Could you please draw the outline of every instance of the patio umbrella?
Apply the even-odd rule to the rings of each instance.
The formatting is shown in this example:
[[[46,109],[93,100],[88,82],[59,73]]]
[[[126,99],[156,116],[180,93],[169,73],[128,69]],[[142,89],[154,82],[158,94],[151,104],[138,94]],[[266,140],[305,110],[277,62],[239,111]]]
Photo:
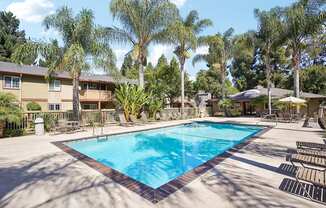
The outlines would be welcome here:
[[[297,111],[298,113],[298,109],[301,107],[299,106],[305,105],[305,104],[307,101],[303,99],[298,98],[290,96],[291,97],[287,97],[279,100],[279,102],[288,103],[290,106],[293,105],[297,106]],[[292,107],[291,106],[290,110],[291,114],[294,114],[291,111],[292,111]]]
[[[279,100],[280,102],[294,104],[303,104],[307,102],[306,100],[290,96],[291,97],[287,97]]]
[[[249,90],[235,94],[236,95],[231,95],[230,97],[232,100],[245,101],[253,99],[258,97],[261,96],[260,91],[255,89],[251,89],[253,90]]]

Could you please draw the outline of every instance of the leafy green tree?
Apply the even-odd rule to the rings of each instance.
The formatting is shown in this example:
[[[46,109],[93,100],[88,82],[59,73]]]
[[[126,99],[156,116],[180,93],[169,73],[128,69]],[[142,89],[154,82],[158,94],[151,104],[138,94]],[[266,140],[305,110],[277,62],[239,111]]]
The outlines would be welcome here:
[[[31,65],[34,64],[45,67],[54,68],[56,68],[55,67],[57,63],[62,57],[64,53],[64,49],[60,47],[57,40],[53,40],[49,43],[42,42],[38,42],[29,40],[22,44],[16,47],[11,57],[11,61],[21,64]],[[43,58],[38,58],[41,56]]]
[[[0,92],[0,137],[4,137],[3,136],[4,125],[6,121],[11,122],[18,123],[21,121],[22,117],[22,111],[20,107],[19,106],[18,101],[14,95],[10,93],[8,93]]]
[[[306,92],[310,92],[313,93],[326,95],[326,66],[320,65],[313,65],[301,71],[301,75],[302,90]]]
[[[147,1],[139,0],[112,0],[110,4],[110,10],[114,18],[118,19],[121,25],[121,28],[115,27],[107,28],[107,32],[115,41],[120,42],[128,43],[132,45],[132,49],[130,53],[132,57],[136,62],[136,64],[139,68],[139,85],[144,89],[144,68],[147,64],[148,46],[153,42],[160,42],[166,34],[165,27],[174,21],[178,13],[177,7],[168,0],[145,0]]]
[[[259,11],[257,8],[255,11],[255,15],[259,23],[258,30],[257,34],[260,48],[259,49],[262,56],[262,59],[265,65],[265,69],[268,93],[268,104],[269,114],[273,113],[272,112],[272,102],[271,89],[272,85],[271,81],[272,77],[272,60],[273,56],[272,54],[280,45],[280,38],[281,26],[280,11],[277,9],[273,9],[270,11]]]
[[[325,23],[326,16],[324,10],[322,10],[323,6],[325,5],[325,1],[321,1],[316,4],[311,4],[312,1],[306,0],[301,0],[296,3],[285,9],[283,20],[283,37],[285,41],[287,47],[291,54],[294,82],[294,93],[296,97],[300,97],[300,62],[302,57],[302,53],[305,47],[305,41],[308,37],[313,35],[319,32],[322,28]]]
[[[250,31],[243,34],[236,36],[233,41],[233,58],[231,64],[230,71],[233,78],[233,81],[237,89],[241,91],[251,89],[255,87],[259,84],[259,80],[263,80],[264,75],[264,71],[262,69],[254,67],[255,59],[257,51],[256,48],[256,34],[254,31]]]
[[[73,111],[75,120],[79,120],[79,79],[82,72],[88,70],[90,66],[89,62],[85,59],[92,58],[92,62],[91,63],[106,70],[115,68],[115,57],[110,47],[106,31],[101,27],[95,25],[94,20],[94,16],[92,10],[84,9],[80,11],[77,15],[74,15],[71,9],[67,7],[62,7],[53,14],[46,17],[43,23],[46,29],[53,28],[59,32],[63,39],[64,46],[62,50],[57,48],[54,43],[53,49],[49,55],[49,57],[53,57],[54,60],[49,61],[47,64],[49,68],[49,76],[56,71],[68,71],[73,79]],[[15,55],[15,62],[21,63],[26,57],[35,57],[36,54],[44,54],[48,52],[48,48],[46,44],[39,43],[35,44],[27,43],[25,47],[20,48]]]
[[[190,58],[190,51],[196,49],[198,44],[198,35],[207,27],[212,25],[212,22],[208,19],[199,20],[199,15],[197,11],[193,10],[188,15],[185,19],[180,18],[175,22],[172,23],[168,28],[167,32],[169,35],[168,42],[176,46],[174,52],[178,59],[180,64],[181,76],[181,114],[183,118],[184,112],[184,104],[185,88],[184,90],[185,83],[184,79],[185,75],[185,71],[184,67],[186,62],[186,60]]]
[[[162,80],[162,77],[160,77],[162,71],[167,70],[168,70],[168,65],[166,57],[163,54],[159,59],[157,64],[154,68],[151,63],[146,67],[145,74],[146,82],[145,86],[146,92],[150,93],[154,98],[162,101],[163,102],[166,95],[165,80]]]
[[[131,55],[129,53],[126,57],[125,55],[124,61],[121,67],[120,71],[122,75],[130,79],[137,79],[138,77],[138,73],[137,66],[135,66]]]
[[[196,91],[203,91],[211,93],[213,97],[222,97],[221,74],[217,71],[211,68],[207,69],[209,70],[201,70],[197,73],[196,80],[193,84]],[[237,93],[238,91],[234,86],[233,88],[231,81],[227,80],[225,82],[225,91],[224,91],[226,95],[231,95]]]
[[[198,91],[202,90],[206,92],[210,92],[214,97],[220,97],[221,93],[221,85],[220,78],[221,74],[217,72],[217,71],[210,68],[211,69],[205,70],[201,70],[197,73],[196,80],[194,83],[194,88]]]
[[[25,32],[20,30],[19,29],[20,21],[15,17],[13,13],[4,11],[0,11],[0,29],[1,27],[0,34],[0,61],[10,61],[12,53],[13,53],[15,48],[26,41],[25,38]]]
[[[207,54],[199,54],[195,56],[193,60],[193,64],[195,64],[200,61],[204,61],[207,62],[208,66],[214,70],[219,71],[220,75],[221,74],[220,78],[221,82],[221,96],[223,100],[225,97],[226,90],[224,89],[226,88],[225,84],[226,78],[228,71],[228,62],[232,57],[232,35],[235,29],[231,28],[230,27],[227,31],[222,34],[217,34],[213,36],[209,36],[201,38],[201,42],[209,46],[209,53]]]

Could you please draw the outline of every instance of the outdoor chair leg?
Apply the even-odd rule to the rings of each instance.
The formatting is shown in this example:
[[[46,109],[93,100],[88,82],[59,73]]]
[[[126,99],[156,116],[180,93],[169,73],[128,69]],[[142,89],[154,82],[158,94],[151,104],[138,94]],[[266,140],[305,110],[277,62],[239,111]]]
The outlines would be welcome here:
[[[306,193],[307,195],[308,196],[310,200],[314,201],[313,197],[310,195],[308,191],[303,185],[297,177],[295,177],[296,181],[298,182],[300,186],[304,191],[305,195]]]

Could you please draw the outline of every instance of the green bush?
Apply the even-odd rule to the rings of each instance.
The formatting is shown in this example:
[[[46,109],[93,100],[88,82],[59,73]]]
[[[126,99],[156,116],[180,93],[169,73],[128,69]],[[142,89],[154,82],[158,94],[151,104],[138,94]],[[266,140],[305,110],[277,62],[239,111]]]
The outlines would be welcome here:
[[[156,113],[161,111],[163,107],[163,102],[161,100],[157,99],[156,99],[153,97],[152,96],[149,100],[148,105],[149,116],[150,118],[154,118],[156,114]]]
[[[25,133],[24,129],[4,129],[4,136],[7,137],[12,137],[21,136],[25,134]]]
[[[141,88],[137,86],[133,85],[123,84],[116,90],[116,99],[118,103],[123,110],[127,121],[128,120],[129,120],[130,115],[137,116],[139,115],[140,111],[143,107],[143,106],[147,104],[149,100],[149,97],[147,93]]]
[[[31,102],[29,102],[26,106],[26,107],[28,111],[41,111],[41,106],[37,103],[33,101]]]
[[[54,116],[54,115],[48,113],[44,113],[46,114],[43,114],[44,126],[45,131],[49,132],[51,129],[55,127],[57,120]]]
[[[229,112],[230,115],[229,116],[233,117],[237,117],[241,116],[241,111],[238,109],[233,109],[229,110]]]

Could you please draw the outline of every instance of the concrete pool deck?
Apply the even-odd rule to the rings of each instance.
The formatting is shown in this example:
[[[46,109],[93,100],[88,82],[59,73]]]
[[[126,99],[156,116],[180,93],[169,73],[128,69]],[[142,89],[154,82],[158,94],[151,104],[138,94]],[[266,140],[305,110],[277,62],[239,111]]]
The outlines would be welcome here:
[[[288,149],[295,148],[295,140],[303,141],[322,142],[323,130],[315,128],[301,128],[302,124],[280,124],[256,139],[229,158],[225,160],[186,186],[155,205],[135,193],[120,185],[62,151],[55,146],[51,142],[68,140],[92,136],[92,130],[73,134],[51,136],[47,135],[39,137],[34,135],[0,140],[0,207],[11,207],[15,208],[26,207],[129,207],[136,208],[159,207],[263,207],[324,207],[317,203],[283,192],[279,188],[285,178],[294,179],[282,172],[286,165],[285,157],[288,153]],[[104,128],[104,134],[123,132],[138,130],[183,123],[187,121],[169,121],[144,126],[126,127],[113,126]],[[205,120],[224,122],[233,122],[245,124],[255,124],[259,121],[255,118],[205,118]],[[266,123],[260,122],[261,125],[275,125],[275,123]]]

